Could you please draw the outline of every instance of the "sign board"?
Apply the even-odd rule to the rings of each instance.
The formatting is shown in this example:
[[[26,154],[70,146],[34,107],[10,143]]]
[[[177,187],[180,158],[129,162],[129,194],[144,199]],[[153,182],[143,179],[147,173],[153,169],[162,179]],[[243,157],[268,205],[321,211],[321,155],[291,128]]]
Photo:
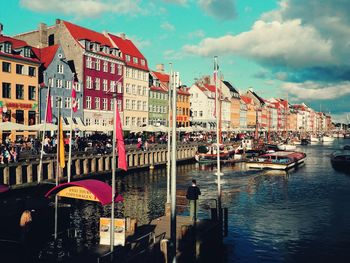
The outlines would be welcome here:
[[[86,189],[78,186],[73,186],[65,188],[56,194],[58,195],[58,196],[84,200],[95,201],[99,202],[98,198],[92,193]]]
[[[114,219],[114,246],[119,245],[124,246],[125,244],[125,219],[123,218],[116,218],[118,219]],[[111,219],[109,218],[100,218],[100,244],[103,245],[110,245],[110,225]]]

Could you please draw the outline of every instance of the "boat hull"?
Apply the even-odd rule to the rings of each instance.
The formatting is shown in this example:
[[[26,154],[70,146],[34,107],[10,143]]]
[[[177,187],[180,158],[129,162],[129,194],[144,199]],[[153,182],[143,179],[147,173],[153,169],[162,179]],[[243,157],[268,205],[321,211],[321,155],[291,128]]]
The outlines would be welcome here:
[[[261,158],[256,158],[255,160],[251,160],[246,163],[247,168],[254,169],[261,169],[284,170],[288,170],[299,165],[305,161],[306,156],[307,155],[303,153],[291,152],[286,152],[282,153],[275,153],[263,155],[262,154]]]

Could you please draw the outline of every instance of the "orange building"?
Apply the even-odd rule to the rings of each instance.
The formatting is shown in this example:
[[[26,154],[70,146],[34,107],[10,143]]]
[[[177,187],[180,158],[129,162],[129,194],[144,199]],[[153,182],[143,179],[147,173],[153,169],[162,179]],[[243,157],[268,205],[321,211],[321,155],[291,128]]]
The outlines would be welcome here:
[[[187,90],[186,87],[179,87],[177,91],[177,115],[176,117],[177,127],[186,127],[190,126],[190,94]]]
[[[0,100],[0,106],[1,122],[12,122],[27,125],[31,125],[36,124],[38,116],[38,69],[40,65],[40,61],[34,54],[31,47],[25,42],[2,35],[0,30],[0,83],[1,87]],[[21,138],[34,137],[37,132],[19,131],[2,131],[0,137],[3,141],[7,136],[13,141]]]
[[[246,119],[247,127],[250,128],[255,128],[256,122],[256,118],[257,118],[256,114],[257,114],[255,107],[254,102],[252,99],[252,98],[245,96],[241,95],[241,98],[247,106],[247,112]]]

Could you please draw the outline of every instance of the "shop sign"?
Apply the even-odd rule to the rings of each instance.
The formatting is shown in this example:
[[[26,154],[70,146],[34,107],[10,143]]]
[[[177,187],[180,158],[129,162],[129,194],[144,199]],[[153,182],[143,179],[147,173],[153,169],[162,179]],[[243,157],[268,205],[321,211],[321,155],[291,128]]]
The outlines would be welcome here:
[[[57,195],[62,197],[66,197],[70,198],[86,200],[99,202],[99,201],[95,195],[86,189],[78,186],[73,186],[65,188],[59,192],[58,193]]]
[[[6,103],[6,106],[9,108],[26,109],[32,109],[33,105],[29,103],[19,103],[13,102],[10,102]]]
[[[125,230],[126,232],[125,225],[125,219],[123,218],[116,218],[118,219],[114,219],[114,244],[115,246],[119,245],[124,246],[125,244]],[[111,219],[109,218],[100,218],[100,244],[103,245],[110,245],[110,225]]]

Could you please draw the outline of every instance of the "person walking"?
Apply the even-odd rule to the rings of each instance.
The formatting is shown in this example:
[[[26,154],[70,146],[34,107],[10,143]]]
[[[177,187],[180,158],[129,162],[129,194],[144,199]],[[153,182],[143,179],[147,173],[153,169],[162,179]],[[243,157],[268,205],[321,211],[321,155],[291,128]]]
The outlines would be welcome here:
[[[20,218],[20,224],[19,224],[21,229],[20,236],[20,242],[24,250],[23,257],[23,262],[30,263],[35,262],[34,257],[35,252],[34,251],[33,237],[31,229],[32,223],[32,216],[31,211],[27,210],[25,210],[22,214]]]
[[[199,195],[201,195],[201,192],[199,188],[196,184],[196,180],[194,179],[192,180],[192,184],[189,188],[188,186],[186,197],[189,201],[190,207],[190,217],[193,222],[196,222],[197,218],[198,204],[197,200],[198,200]]]

